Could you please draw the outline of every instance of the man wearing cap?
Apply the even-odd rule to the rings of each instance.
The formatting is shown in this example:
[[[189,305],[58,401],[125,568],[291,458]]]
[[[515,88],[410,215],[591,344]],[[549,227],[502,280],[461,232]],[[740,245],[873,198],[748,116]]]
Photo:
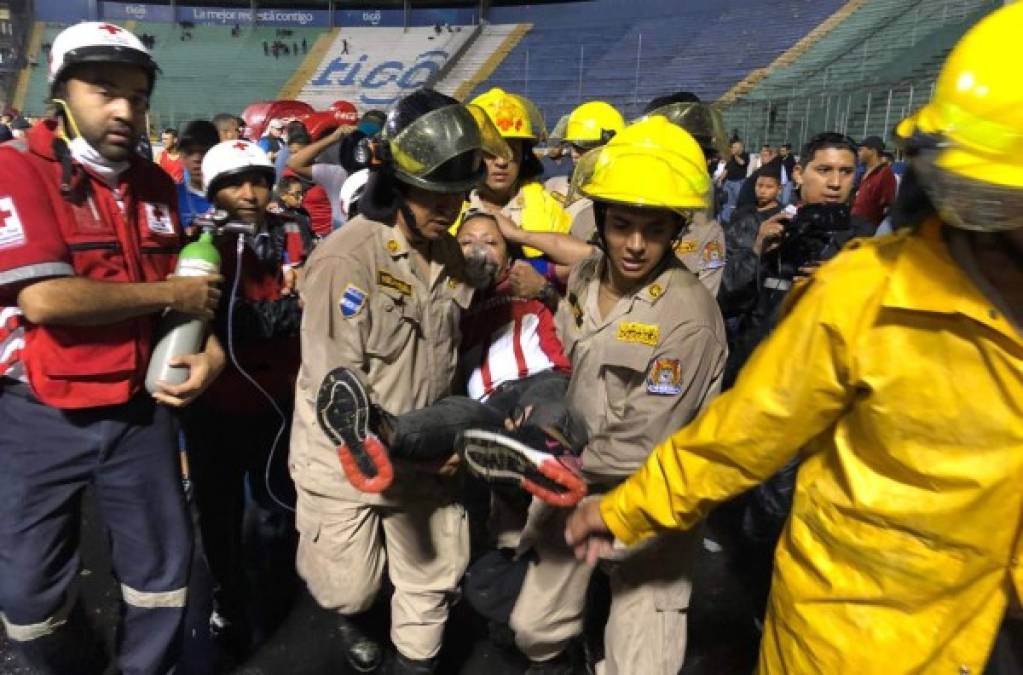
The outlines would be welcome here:
[[[184,425],[204,547],[215,586],[210,631],[219,644],[237,658],[242,658],[250,645],[249,594],[242,569],[242,531],[246,483],[262,519],[283,519],[289,531],[291,524],[279,500],[293,501],[286,469],[285,425],[291,420],[295,379],[300,361],[298,333],[302,314],[298,295],[285,291],[284,264],[289,261],[300,264],[312,242],[304,240],[297,224],[267,212],[275,172],[266,154],[254,143],[238,140],[218,143],[204,156],[202,173],[207,197],[216,209],[226,211],[232,220],[252,228],[250,234],[226,233],[216,236],[227,292],[218,309],[212,328],[222,344],[232,350],[230,362],[216,382],[185,412]],[[266,476],[274,493],[267,493]]]
[[[65,30],[53,41],[49,77],[58,118],[37,123],[23,140],[0,146],[0,296],[2,317],[0,383],[0,476],[0,599],[7,636],[28,661],[46,673],[92,673],[102,671],[102,656],[90,639],[73,591],[80,565],[77,542],[82,493],[91,484],[110,536],[112,562],[122,598],[117,663],[123,673],[167,673],[175,664],[185,610],[192,537],[181,488],[176,429],[170,409],[193,401],[222,369],[225,357],[215,336],[208,338],[204,352],[179,358],[176,364],[189,367],[189,379],[177,386],[166,384],[150,397],[142,388],[159,315],[168,307],[196,318],[211,319],[219,298],[219,276],[170,277],[181,242],[173,183],[157,166],[134,155],[134,145],[143,127],[158,68],[136,36],[110,23],[83,22]]]
[[[349,662],[360,671],[369,671],[381,661],[380,649],[361,635],[351,618],[369,609],[378,593],[386,564],[394,588],[391,638],[397,650],[390,672],[396,675],[430,674],[435,670],[450,599],[468,562],[469,542],[466,518],[449,479],[428,473],[397,474],[390,489],[373,494],[360,491],[345,478],[338,451],[350,429],[337,392],[351,390],[354,376],[389,413],[400,414],[432,404],[450,391],[457,357],[459,317],[473,295],[463,280],[463,259],[457,243],[446,231],[458,216],[464,194],[483,177],[483,135],[472,113],[452,98],[424,89],[399,100],[389,114],[380,139],[364,147],[371,171],[360,202],[360,215],[319,243],[310,259],[300,288],[305,306],[301,333],[302,363],[297,382],[290,464],[298,495],[296,521],[300,536],[296,568],[319,604],[344,616],[340,629]]]
[[[208,212],[211,206],[205,192],[202,170],[202,161],[209,149],[218,143],[218,133],[214,124],[206,120],[192,120],[182,126],[179,139],[179,146],[185,171],[184,180],[177,184],[179,215],[182,227],[188,235],[193,234],[191,224],[195,218]]]
[[[885,217],[888,210],[894,202],[898,185],[891,167],[882,157],[885,147],[883,140],[877,136],[871,136],[864,139],[859,146],[858,159],[865,169],[856,192],[851,212],[855,229],[859,236],[872,236]]]
[[[271,163],[275,162],[278,153],[283,143],[283,137],[285,126],[285,121],[279,118],[274,118],[268,123],[265,135],[259,139],[258,146],[267,154],[270,159]]]

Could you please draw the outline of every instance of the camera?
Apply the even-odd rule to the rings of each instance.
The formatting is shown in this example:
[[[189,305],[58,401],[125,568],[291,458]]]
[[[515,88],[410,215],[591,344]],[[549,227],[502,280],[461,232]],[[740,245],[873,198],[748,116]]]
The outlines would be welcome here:
[[[245,235],[256,235],[256,224],[232,220],[228,211],[217,209],[195,217],[192,221],[191,226],[196,227],[205,232],[210,232],[216,236],[233,233]]]
[[[779,245],[764,257],[765,266],[772,276],[781,279],[791,280],[800,273],[800,268],[821,263],[835,255],[853,235],[849,206],[842,204],[809,204],[801,207],[790,220],[786,220],[786,226]]]

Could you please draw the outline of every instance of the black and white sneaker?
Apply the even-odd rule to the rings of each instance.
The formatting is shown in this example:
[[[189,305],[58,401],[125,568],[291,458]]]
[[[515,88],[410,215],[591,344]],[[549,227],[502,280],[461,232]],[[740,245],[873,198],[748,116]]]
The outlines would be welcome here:
[[[387,489],[393,481],[393,468],[386,446],[371,429],[371,416],[373,412],[369,397],[360,379],[349,368],[337,368],[327,374],[319,390],[316,405],[317,420],[326,434],[336,445],[341,466],[350,483],[362,492],[377,493]]]
[[[566,451],[564,442],[548,432],[526,428],[513,431],[496,431],[473,429],[462,432],[455,446],[471,472],[486,481],[515,484],[542,500],[555,506],[566,507],[575,506],[587,493],[587,486],[581,475],[577,457]]]

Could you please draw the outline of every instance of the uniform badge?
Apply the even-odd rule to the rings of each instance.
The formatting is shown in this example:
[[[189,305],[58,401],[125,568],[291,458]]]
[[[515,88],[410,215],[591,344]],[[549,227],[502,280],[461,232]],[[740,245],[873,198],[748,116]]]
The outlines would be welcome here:
[[[647,389],[649,393],[659,395],[679,395],[682,391],[682,380],[680,363],[678,359],[656,359],[652,365],[647,378]]]
[[[657,325],[632,322],[619,322],[616,338],[618,341],[644,344],[652,346],[657,346],[659,339],[659,328]]]
[[[657,299],[663,293],[663,289],[660,285],[655,283],[651,285],[646,289],[648,293],[652,299]]]
[[[169,209],[164,205],[144,202],[148,229],[153,233],[163,235],[176,235],[173,221]]]
[[[569,293],[567,299],[572,313],[577,327],[581,327],[583,322],[583,312],[579,305],[577,295],[574,293]]]
[[[340,300],[339,304],[343,317],[351,317],[358,313],[364,305],[367,297],[366,293],[350,283],[345,289]]]
[[[674,248],[676,255],[686,255],[695,252],[698,245],[696,241],[691,239],[687,239],[678,241]]]
[[[725,265],[725,258],[723,249],[720,243],[715,240],[707,243],[704,247],[702,254],[704,270],[716,269]]]
[[[461,282],[457,279],[453,278],[449,278],[447,281],[447,287],[450,289],[454,289],[459,286]]]
[[[23,225],[11,197],[0,197],[0,249],[4,249],[17,247],[26,243],[26,238]]]
[[[394,276],[388,272],[380,270],[377,275],[377,284],[380,286],[391,288],[406,296],[411,296],[413,291],[411,284]]]
[[[385,244],[385,246],[390,253],[395,254],[399,249],[399,245],[397,241],[393,239],[389,239]]]

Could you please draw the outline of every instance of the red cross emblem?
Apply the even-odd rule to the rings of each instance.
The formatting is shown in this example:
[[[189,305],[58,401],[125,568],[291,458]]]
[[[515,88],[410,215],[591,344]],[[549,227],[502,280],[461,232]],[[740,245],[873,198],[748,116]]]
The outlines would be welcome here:
[[[105,23],[97,27],[101,30],[107,31],[110,35],[114,35],[121,32],[122,28],[111,24]]]
[[[154,218],[159,220],[163,220],[164,215],[160,205],[153,205],[152,212]]]
[[[247,149],[248,145],[241,141],[236,142],[232,147],[237,148],[235,149],[243,150]]]

